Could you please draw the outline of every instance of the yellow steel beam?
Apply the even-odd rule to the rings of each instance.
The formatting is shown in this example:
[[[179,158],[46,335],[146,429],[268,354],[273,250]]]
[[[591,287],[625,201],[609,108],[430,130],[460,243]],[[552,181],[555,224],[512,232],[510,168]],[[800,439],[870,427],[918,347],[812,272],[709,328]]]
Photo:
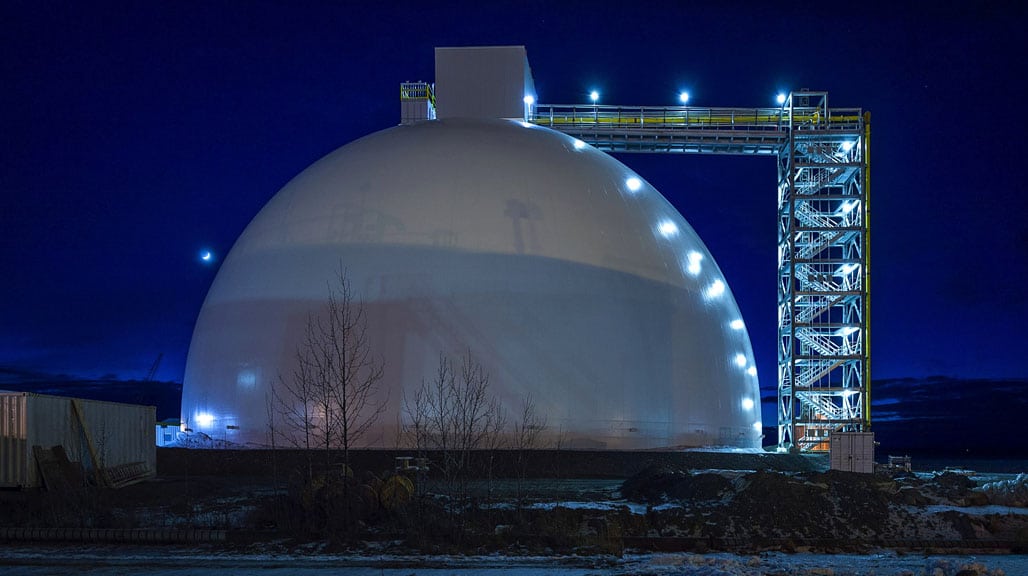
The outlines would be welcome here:
[[[863,185],[864,197],[864,248],[864,256],[865,268],[863,272],[865,285],[863,309],[865,327],[864,342],[864,415],[867,431],[871,429],[871,313],[870,292],[871,288],[870,269],[870,213],[869,204],[871,183],[870,176],[870,112],[864,112],[864,132],[863,145],[864,177]]]

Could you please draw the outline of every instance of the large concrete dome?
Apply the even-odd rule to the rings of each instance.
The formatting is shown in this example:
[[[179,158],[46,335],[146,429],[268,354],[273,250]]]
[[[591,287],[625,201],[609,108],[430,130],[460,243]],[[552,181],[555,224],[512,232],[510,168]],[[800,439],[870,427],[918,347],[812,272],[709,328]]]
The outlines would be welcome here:
[[[523,399],[530,394],[546,423],[543,436],[575,448],[639,449],[713,445],[760,446],[759,390],[749,338],[735,302],[715,262],[688,222],[654,189],[619,161],[566,135],[548,129],[505,120],[448,119],[390,128],[346,145],[312,165],[284,187],[249,224],[224,261],[201,310],[190,347],[183,389],[182,419],[186,427],[218,439],[255,444],[266,443],[269,392],[281,375],[290,376],[309,313],[324,308],[330,284],[342,264],[355,294],[364,301],[374,353],[385,360],[379,399],[386,408],[360,444],[385,448],[401,445],[397,432],[405,420],[403,400],[434,375],[441,353],[458,356],[469,351],[490,376],[490,388],[511,416],[519,413]]]

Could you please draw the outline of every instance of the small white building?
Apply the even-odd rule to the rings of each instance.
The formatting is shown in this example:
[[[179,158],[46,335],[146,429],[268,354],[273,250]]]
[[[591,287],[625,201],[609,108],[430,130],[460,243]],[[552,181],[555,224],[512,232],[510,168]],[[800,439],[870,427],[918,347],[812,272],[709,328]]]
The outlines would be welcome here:
[[[163,447],[175,444],[177,442],[180,431],[180,421],[177,419],[168,419],[156,423],[155,434],[157,447]]]
[[[117,485],[156,474],[155,407],[18,392],[0,392],[0,487],[36,487],[44,485],[41,457],[53,453],[55,447],[61,447],[72,465],[80,465],[83,472],[95,482],[107,485]]]

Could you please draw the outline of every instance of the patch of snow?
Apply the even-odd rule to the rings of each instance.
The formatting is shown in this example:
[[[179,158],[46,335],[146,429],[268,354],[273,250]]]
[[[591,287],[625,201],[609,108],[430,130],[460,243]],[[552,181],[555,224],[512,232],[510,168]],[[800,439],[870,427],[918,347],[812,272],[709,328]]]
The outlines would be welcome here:
[[[998,480],[983,484],[980,489],[988,495],[990,501],[1010,505],[1016,504],[1025,505],[1028,501],[1028,474],[1020,473],[1016,477],[1006,480]]]
[[[992,505],[965,507],[950,505],[928,505],[923,508],[907,507],[908,511],[915,512],[922,512],[932,514],[954,511],[967,515],[1028,515],[1028,508],[1023,508],[999,505]]]
[[[725,453],[754,454],[759,454],[764,455],[769,454],[762,448],[749,448],[730,446],[707,446],[709,447],[689,448],[681,450],[684,452],[694,452]]]
[[[563,508],[575,510],[584,510],[615,511],[626,507],[632,509],[641,505],[629,503],[624,501],[565,501],[561,502],[538,502],[527,505],[527,508],[538,510],[552,510],[556,508]],[[643,513],[645,513],[645,506],[642,506]]]

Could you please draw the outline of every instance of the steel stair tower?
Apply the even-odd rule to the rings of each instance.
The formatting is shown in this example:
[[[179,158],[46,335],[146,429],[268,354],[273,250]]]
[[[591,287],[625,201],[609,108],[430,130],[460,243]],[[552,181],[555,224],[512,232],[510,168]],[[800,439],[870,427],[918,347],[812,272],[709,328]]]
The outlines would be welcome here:
[[[869,159],[870,113],[857,114],[854,122],[841,122],[837,128],[824,91],[791,93],[784,105],[789,137],[776,154],[778,173],[778,416],[779,449],[788,450],[828,451],[828,435],[834,431],[870,431],[870,394]]]

